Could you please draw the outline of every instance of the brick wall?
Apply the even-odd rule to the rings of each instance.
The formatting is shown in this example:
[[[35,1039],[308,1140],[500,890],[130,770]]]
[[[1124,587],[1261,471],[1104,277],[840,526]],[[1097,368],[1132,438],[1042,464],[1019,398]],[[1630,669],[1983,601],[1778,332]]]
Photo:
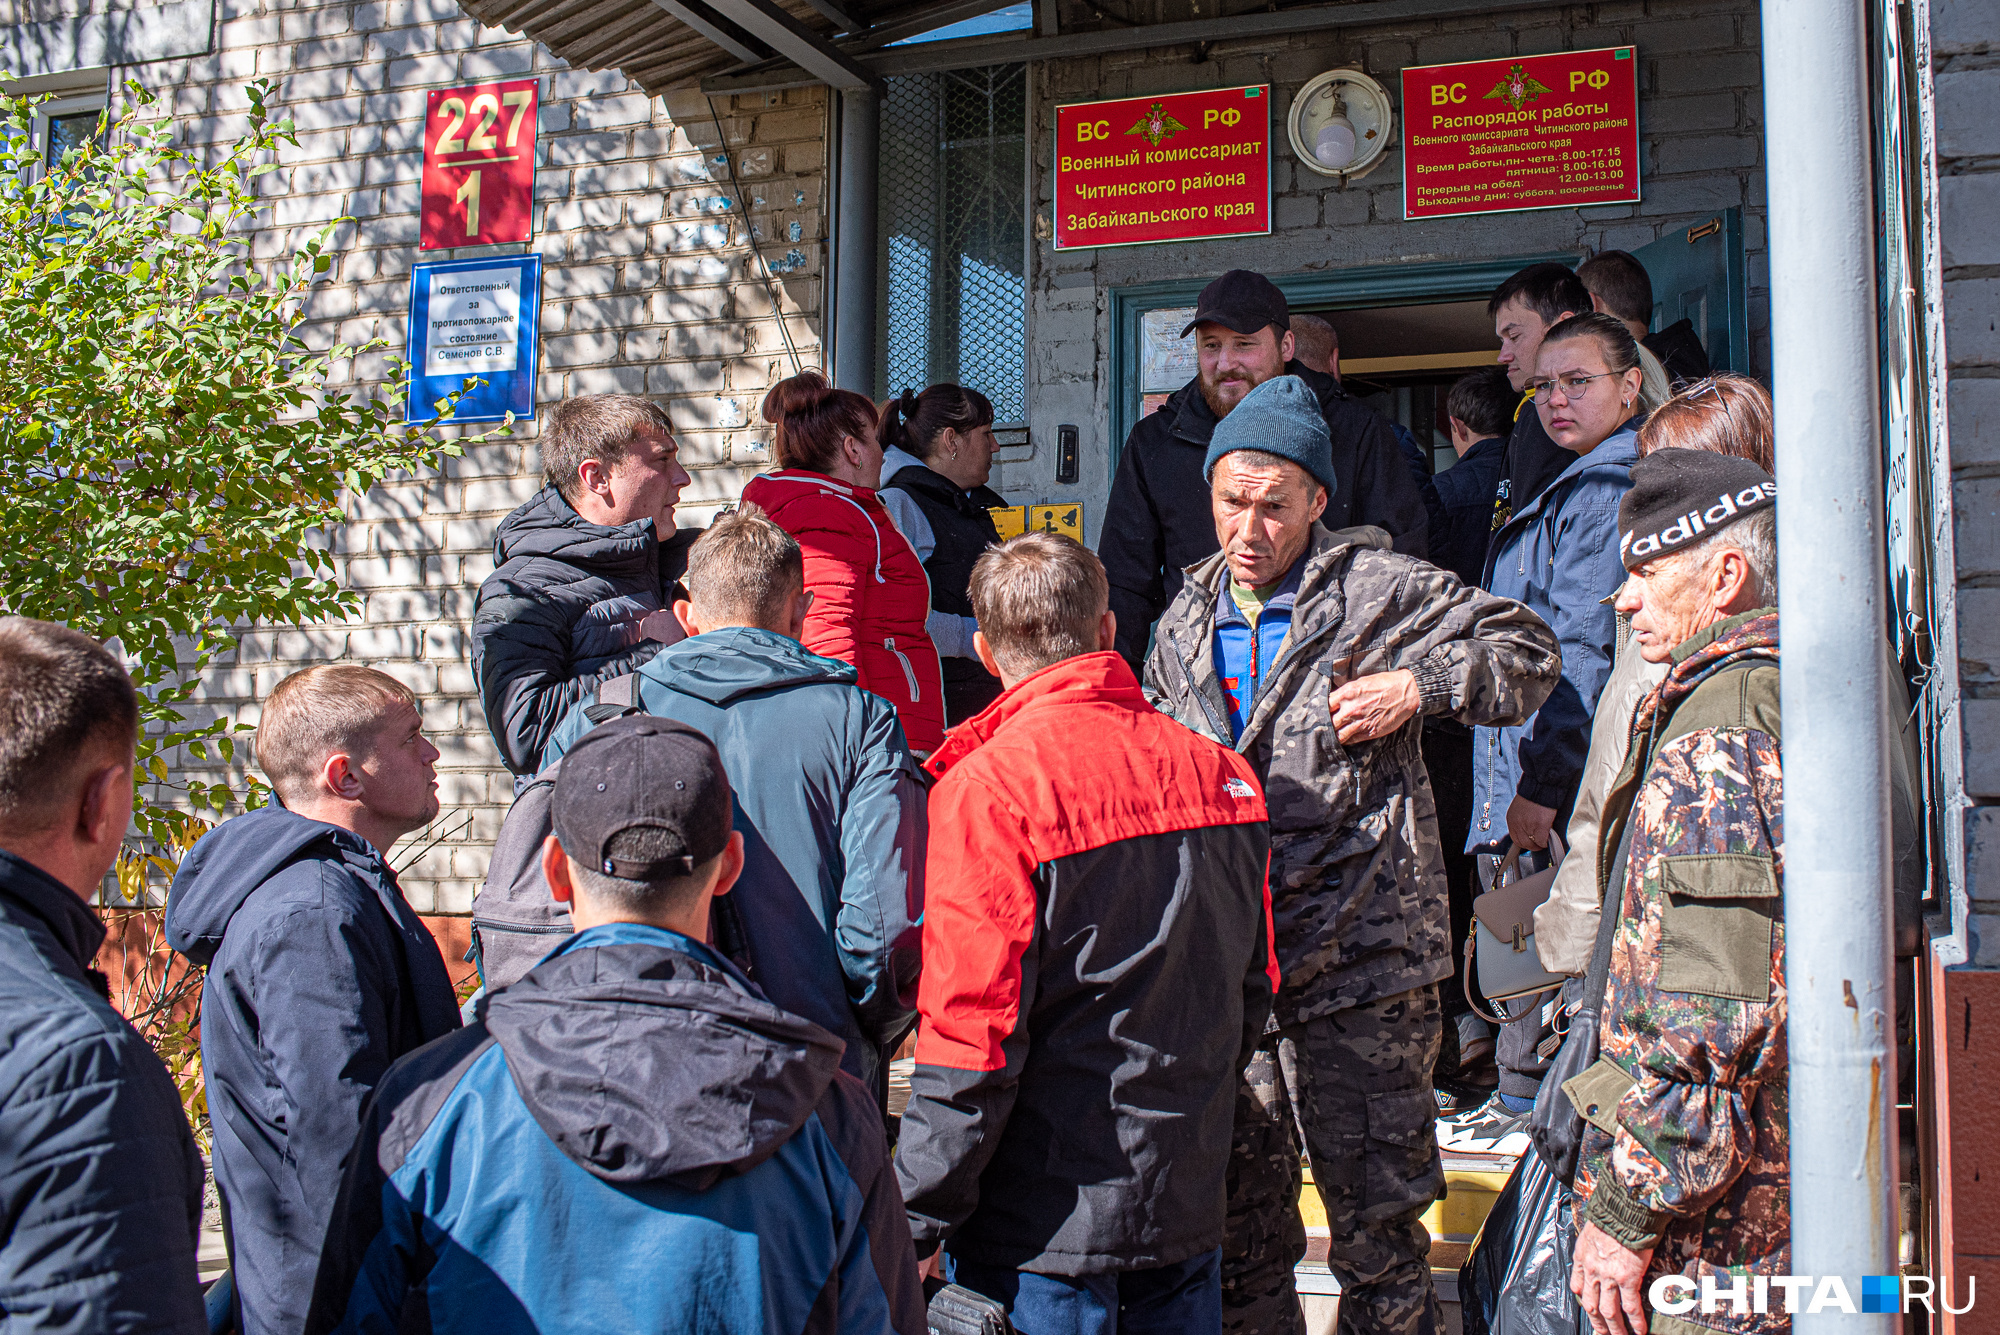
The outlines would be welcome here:
[[[1756,6],[1737,0],[1637,0],[1445,20],[1420,20],[1298,36],[1124,53],[1058,62],[1036,71],[1033,186],[1042,215],[1052,206],[1053,107],[1059,103],[1264,82],[1273,83],[1273,234],[1245,240],[1055,252],[1046,240],[1036,243],[1030,301],[1029,396],[1035,438],[1053,441],[1056,423],[1081,423],[1086,464],[1082,489],[1094,535],[1109,485],[1111,367],[1106,289],[1125,284],[1211,276],[1236,266],[1284,275],[1380,263],[1486,259],[1585,248],[1634,248],[1733,205],[1744,207],[1752,359],[1759,369],[1770,365],[1759,35]],[[1308,78],[1333,67],[1361,67],[1400,100],[1400,71],[1409,66],[1629,44],[1639,48],[1643,203],[1404,222],[1401,142],[1371,175],[1344,185],[1296,166],[1282,126],[1293,97]]]
[[[418,185],[426,89],[480,79],[536,76],[542,85],[534,250],[545,258],[538,404],[582,392],[638,391],[667,400],[694,483],[683,496],[685,522],[699,523],[766,463],[766,430],[752,427],[764,389],[791,370],[778,312],[804,365],[817,365],[827,202],[824,93],[817,89],[721,100],[719,123],[698,95],[669,109],[616,74],[572,71],[542,47],[467,19],[450,0],[220,0],[210,54],[113,70],[170,96],[194,142],[223,142],[242,131],[245,81],[266,76],[278,85],[278,108],[300,125],[300,142],[259,185],[271,205],[252,241],[257,258],[283,257],[319,226],[339,217],[335,266],[310,299],[305,337],[316,345],[381,336],[402,347],[412,262],[495,253],[494,249],[418,253]],[[205,706],[252,724],[274,684],[300,665],[339,660],[380,666],[422,693],[428,734],[440,750],[443,841],[408,868],[403,886],[422,913],[466,913],[512,789],[485,726],[467,659],[473,592],[489,570],[493,526],[540,485],[535,424],[522,424],[508,440],[475,449],[435,474],[391,479],[349,505],[350,523],[328,536],[344,582],[364,595],[363,611],[345,626],[255,629],[203,687]],[[82,0],[29,0],[0,7],[7,22],[46,18]],[[770,282],[750,246],[723,152],[734,154],[751,230],[776,275]],[[363,382],[386,374],[382,356],[352,368]],[[426,836],[402,844],[391,860],[404,862]]]
[[[1945,344],[1949,381],[1948,408],[1958,574],[1959,684],[1962,696],[1965,786],[1975,809],[1967,813],[1967,879],[1972,911],[1967,942],[1971,963],[1991,968],[2000,963],[2000,804],[2000,776],[2000,339],[1994,314],[2000,309],[2000,73],[2000,4],[1992,0],[1934,0],[1932,12]]]

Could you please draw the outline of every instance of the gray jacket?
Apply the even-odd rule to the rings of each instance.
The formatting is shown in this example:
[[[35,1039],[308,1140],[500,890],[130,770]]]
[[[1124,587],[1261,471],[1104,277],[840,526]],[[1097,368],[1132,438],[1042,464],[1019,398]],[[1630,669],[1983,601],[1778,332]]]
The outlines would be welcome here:
[[[1234,746],[1248,757],[1264,783],[1271,824],[1270,884],[1282,981],[1275,1009],[1280,1025],[1289,1025],[1439,981],[1452,971],[1442,854],[1431,785],[1419,753],[1420,718],[1376,741],[1343,747],[1330,726],[1329,697],[1337,682],[1404,667],[1416,676],[1424,715],[1450,716],[1468,725],[1514,725],[1533,714],[1557,683],[1561,665],[1554,634],[1520,603],[1492,596],[1417,558],[1393,552],[1386,532],[1369,526],[1332,531],[1316,524],[1301,572],[1291,628]],[[1154,706],[1206,737],[1231,746],[1231,732],[1213,649],[1215,608],[1228,569],[1221,554],[1188,568],[1183,587],[1160,622],[1144,682]]]

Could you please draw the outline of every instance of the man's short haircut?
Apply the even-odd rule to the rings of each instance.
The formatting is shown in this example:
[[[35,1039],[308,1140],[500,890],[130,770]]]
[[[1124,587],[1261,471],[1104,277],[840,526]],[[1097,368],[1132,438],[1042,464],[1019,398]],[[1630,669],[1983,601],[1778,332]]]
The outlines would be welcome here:
[[[1630,253],[1620,250],[1606,250],[1599,252],[1577,269],[1576,276],[1588,292],[1602,300],[1609,313],[1623,320],[1650,323],[1654,303],[1650,277],[1640,262]]]
[[[120,659],[90,637],[63,625],[17,616],[0,617],[0,828],[16,834],[38,833],[48,828],[77,796],[83,781],[111,747],[119,750],[118,760],[128,759],[138,734],[138,699]]]
[[[1778,558],[1775,521],[1776,509],[1768,506],[1754,511],[1710,533],[1697,542],[1672,553],[1667,557],[1693,567],[1704,568],[1724,549],[1740,550],[1749,566],[1759,607],[1778,606]]]
[[[623,911],[679,913],[693,906],[722,853],[697,866],[692,874],[651,881],[639,881],[610,876],[567,854],[572,881],[598,904]],[[651,862],[675,854],[682,847],[675,833],[652,827],[631,827],[612,836],[605,851],[612,859]]]
[[[597,460],[610,470],[627,456],[633,436],[649,425],[671,435],[672,425],[663,406],[649,399],[630,394],[604,394],[573,397],[550,408],[541,435],[545,480],[573,505],[580,494],[579,468],[585,460]]]
[[[1593,308],[1589,292],[1568,267],[1556,262],[1544,262],[1529,266],[1513,274],[1496,288],[1488,304],[1488,316],[1494,316],[1510,300],[1519,300],[1548,324],[1554,324],[1565,311],[1577,314],[1590,312]]]
[[[1481,368],[1461,377],[1451,386],[1446,399],[1446,415],[1461,422],[1477,437],[1502,436],[1511,431],[1520,395],[1512,389],[1506,368],[1495,365]]]
[[[1723,372],[1683,386],[1650,415],[1637,434],[1637,449],[1642,457],[1664,448],[1684,448],[1704,450],[1754,462],[1768,473],[1774,472],[1774,422],[1771,396],[1758,381],[1740,374]]]
[[[265,704],[254,736],[257,761],[280,799],[291,808],[311,800],[326,760],[337,752],[360,758],[370,755],[387,717],[397,704],[417,709],[416,695],[399,681],[376,669],[354,664],[327,664],[306,668],[283,679]]]
[[[1069,658],[1098,651],[1098,629],[1108,605],[1108,578],[1099,557],[1065,535],[1033,531],[986,550],[973,565],[969,590],[975,616],[996,661],[1011,678],[1021,678]]]
[[[1295,355],[1301,360],[1330,364],[1338,356],[1339,346],[1337,330],[1327,321],[1321,317],[1309,314],[1298,314],[1291,317],[1290,328],[1295,340]]]
[[[792,601],[804,587],[802,551],[797,540],[769,519],[755,503],[743,503],[733,512],[720,516],[691,546],[683,579],[693,604],[704,623],[747,625],[769,630],[782,630],[789,625]]]

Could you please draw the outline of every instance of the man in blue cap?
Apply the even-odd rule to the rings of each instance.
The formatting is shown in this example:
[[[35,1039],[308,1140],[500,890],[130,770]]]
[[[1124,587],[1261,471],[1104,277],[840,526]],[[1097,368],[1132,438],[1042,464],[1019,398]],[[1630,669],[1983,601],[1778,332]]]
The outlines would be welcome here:
[[[1438,983],[1452,972],[1451,942],[1434,798],[1418,745],[1423,717],[1453,717],[1468,726],[1528,718],[1555,686],[1561,667],[1555,637],[1528,608],[1468,586],[1454,574],[1392,549],[1390,535],[1372,525],[1331,529],[1323,521],[1340,481],[1328,432],[1311,385],[1282,375],[1252,388],[1216,427],[1203,462],[1219,554],[1193,567],[1157,632],[1144,683],[1154,706],[1247,757],[1264,783],[1271,824],[1270,880],[1280,981],[1273,1022],[1239,1092],[1223,1260],[1225,1331],[1304,1332],[1291,1274],[1306,1242],[1296,1208],[1300,1182],[1294,1118],[1303,1130],[1330,1228],[1329,1267],[1342,1283],[1341,1331],[1408,1335],[1440,1329],[1422,1215],[1442,1186],[1430,1075],[1443,1039]]]

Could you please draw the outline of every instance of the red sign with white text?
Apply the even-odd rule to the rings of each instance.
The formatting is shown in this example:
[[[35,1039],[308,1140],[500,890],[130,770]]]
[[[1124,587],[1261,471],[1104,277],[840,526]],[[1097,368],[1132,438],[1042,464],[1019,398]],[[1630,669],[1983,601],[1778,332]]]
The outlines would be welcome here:
[[[428,93],[421,192],[420,250],[526,241],[531,232],[537,110],[537,81],[531,79],[437,90]]]
[[[1267,234],[1270,230],[1270,101],[1268,84],[1226,89],[1057,106],[1055,127],[1054,246],[1057,250]]]
[[[1629,202],[1640,200],[1635,48],[1630,46],[1405,69],[1403,82],[1406,219]]]

